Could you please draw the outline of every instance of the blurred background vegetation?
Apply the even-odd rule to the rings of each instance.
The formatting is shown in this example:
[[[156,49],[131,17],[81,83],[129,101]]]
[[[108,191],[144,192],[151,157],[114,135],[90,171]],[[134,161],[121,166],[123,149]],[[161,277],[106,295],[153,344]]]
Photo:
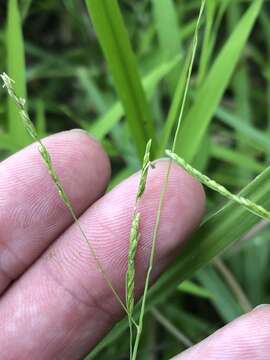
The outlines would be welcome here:
[[[0,69],[16,80],[17,92],[28,99],[29,111],[41,136],[76,127],[82,127],[101,141],[111,158],[113,173],[110,189],[138,169],[145,143],[150,135],[155,139],[153,156],[161,155],[171,141],[180,107],[186,73],[186,64],[200,6],[200,0],[120,0],[118,10],[116,0],[91,0],[85,1],[65,0],[58,1],[48,0],[1,0],[0,5]],[[199,43],[185,117],[177,147],[177,151],[198,168],[237,193],[269,165],[270,141],[270,3],[265,1],[208,0],[200,32]],[[269,275],[269,243],[270,229],[268,223],[258,219],[240,232],[241,223],[235,222],[231,230],[238,242],[220,257],[180,285],[175,287],[148,312],[139,359],[167,359],[194,343],[199,341],[221,326],[258,304],[270,302]],[[21,125],[13,105],[7,101],[2,87],[0,93],[0,155],[2,160],[30,142]],[[106,347],[100,346],[97,359],[127,359],[129,341],[119,340],[115,331],[112,343]],[[221,207],[225,201],[210,191],[207,195],[207,217]],[[104,24],[98,16],[100,3],[110,8],[107,14],[101,12]],[[269,185],[264,195],[269,198]],[[121,25],[121,13],[124,21]]]

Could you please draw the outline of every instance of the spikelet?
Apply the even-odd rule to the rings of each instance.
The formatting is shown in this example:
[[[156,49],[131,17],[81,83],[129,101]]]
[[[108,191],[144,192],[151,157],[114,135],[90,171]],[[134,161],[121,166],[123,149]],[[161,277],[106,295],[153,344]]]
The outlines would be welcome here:
[[[223,196],[233,201],[246,208],[250,212],[264,219],[270,220],[270,212],[261,206],[253,202],[246,198],[232,193],[224,187],[200,172],[196,169],[195,169],[183,159],[176,154],[170,151],[171,150],[166,150],[166,154],[173,160],[178,164],[184,168],[189,174],[193,176],[206,186],[217,192]]]
[[[150,161],[151,140],[149,140],[146,147],[139,183],[133,215],[131,228],[129,240],[128,265],[126,276],[126,305],[130,318],[132,317],[134,306],[134,302],[135,280],[135,259],[137,251],[140,236],[139,232],[140,218],[140,213],[138,212],[138,208],[139,202],[145,190],[146,183]]]

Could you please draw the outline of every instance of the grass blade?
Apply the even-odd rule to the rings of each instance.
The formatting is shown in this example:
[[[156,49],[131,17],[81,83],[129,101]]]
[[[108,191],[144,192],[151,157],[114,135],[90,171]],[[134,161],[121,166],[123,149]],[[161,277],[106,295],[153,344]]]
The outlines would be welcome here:
[[[270,141],[269,136],[262,131],[254,127],[223,107],[218,107],[215,114],[220,121],[236,130],[237,134],[241,134],[241,141],[244,142],[244,141],[250,145],[268,154],[270,153]]]
[[[12,137],[8,134],[4,133],[0,133],[0,150],[3,150],[11,152],[11,153],[16,152],[17,148],[16,144],[14,144]]]
[[[218,104],[222,97],[237,63],[258,15],[262,5],[262,0],[254,0],[246,12],[242,17],[240,22],[220,53],[207,76],[203,84],[196,95],[194,104],[188,113],[181,129],[181,134],[178,139],[176,147],[176,152],[188,162],[192,162],[200,145],[202,139],[213,116]]]
[[[199,86],[202,82],[205,76],[209,62],[212,49],[213,49],[213,44],[212,33],[214,22],[214,20],[216,16],[216,11],[218,4],[218,2],[212,1],[207,1],[206,4],[206,24],[205,31],[200,59],[199,69],[197,82]]]
[[[244,313],[230,290],[219,275],[213,268],[209,266],[199,271],[196,276],[199,281],[207,290],[213,294],[210,300],[215,308],[216,308],[221,317],[225,322],[229,322],[233,320]]]
[[[47,136],[46,126],[46,122],[45,109],[44,103],[42,100],[38,100],[36,104],[36,119],[35,124],[36,122],[36,129],[39,137],[42,138]]]
[[[104,115],[96,120],[94,124],[90,126],[87,130],[92,134],[99,140],[103,139],[109,132],[117,123],[121,118],[124,114],[124,110],[120,102],[116,102]],[[144,89],[146,94],[148,98],[151,98],[157,86],[161,79],[167,75],[179,62],[179,55],[169,62],[165,62],[155,68],[147,75],[142,79]]]
[[[191,281],[187,280],[185,280],[178,286],[178,290],[182,292],[186,293],[190,295],[204,299],[210,299],[214,297],[213,293],[204,287],[202,287],[199,285]]]
[[[180,53],[182,49],[180,28],[178,24],[177,12],[174,4],[172,0],[152,0],[154,17],[160,46],[164,60],[168,61]],[[175,79],[177,79],[179,67],[170,74],[168,79],[170,86],[171,90],[173,90],[175,85]]]
[[[190,80],[196,53],[198,41],[198,34],[205,2],[201,2],[204,3],[200,10],[199,16],[196,22],[194,33],[193,41],[189,49],[187,58],[182,72],[179,78],[176,90],[174,95],[172,104],[165,124],[161,138],[159,147],[158,156],[162,156],[172,131],[174,125],[178,118],[178,121],[176,131],[174,137],[172,150],[174,151],[177,143],[177,140],[184,112]]]
[[[14,84],[16,92],[20,94],[24,98],[26,98],[26,87],[25,68],[24,45],[22,31],[22,27],[20,15],[17,0],[9,0],[8,5],[7,33],[6,36],[7,60],[7,70],[11,77],[15,80],[15,84]],[[14,102],[9,97],[8,102],[8,123],[9,133],[19,148],[23,147],[31,142],[29,137],[26,133]]]
[[[22,20],[24,21],[28,15],[29,13],[30,8],[32,3],[32,0],[22,0],[21,2],[21,6]]]
[[[130,44],[127,31],[123,20],[119,6],[117,1],[105,0],[87,0],[86,3],[101,45],[113,77],[116,89],[124,107],[130,129],[140,158],[143,159],[145,147],[149,138],[153,139],[153,150],[156,150],[156,135],[154,129],[152,116],[148,106],[146,97],[140,79],[135,57]]]
[[[156,28],[158,35],[160,46],[165,60],[167,61],[181,52],[181,36],[175,6],[172,0],[152,0],[154,16],[155,20]]]
[[[243,169],[251,171],[258,173],[262,172],[265,168],[264,164],[261,163],[251,157],[248,156],[244,154],[238,150],[233,150],[224,146],[211,142],[210,149],[211,156],[220,160],[222,160],[228,162],[237,166],[241,169]]]

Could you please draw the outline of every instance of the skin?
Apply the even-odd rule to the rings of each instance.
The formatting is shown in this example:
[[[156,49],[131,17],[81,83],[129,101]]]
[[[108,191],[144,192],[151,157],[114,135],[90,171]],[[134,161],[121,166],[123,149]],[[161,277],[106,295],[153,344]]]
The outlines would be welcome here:
[[[0,338],[1,360],[57,359],[81,359],[109,330],[123,315],[121,308],[99,272],[87,246],[58,195],[45,167],[41,161],[35,145],[31,145],[0,163]],[[81,131],[69,131],[46,138],[44,142],[52,156],[54,165],[73,204],[82,226],[96,251],[99,258],[119,294],[124,297],[124,281],[130,224],[138,182],[139,174],[135,174],[104,195],[110,176],[109,159],[99,144]],[[173,165],[162,213],[157,245],[157,251],[153,276],[153,282],[180,250],[199,224],[204,210],[204,193],[200,184],[179,167]],[[270,308],[265,306],[232,322],[204,341],[175,358],[180,360],[203,359],[269,359],[270,347]],[[141,293],[150,250],[152,232],[167,161],[161,160],[156,163],[155,169],[150,170],[146,190],[140,205],[141,219],[141,236],[137,259],[137,296]]]

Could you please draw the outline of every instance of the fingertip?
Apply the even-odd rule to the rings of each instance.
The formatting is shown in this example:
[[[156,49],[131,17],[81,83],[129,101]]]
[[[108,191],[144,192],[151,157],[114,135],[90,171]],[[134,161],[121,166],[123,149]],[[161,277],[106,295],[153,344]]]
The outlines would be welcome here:
[[[264,305],[257,307],[250,312],[241,316],[217,331],[206,339],[172,359],[177,360],[191,360],[199,358],[218,359],[216,358],[237,359],[269,359],[270,347],[270,305]]]
[[[261,304],[257,306],[251,311],[257,311],[266,310],[270,310],[270,305],[268,304]]]
[[[69,131],[64,131],[60,133],[50,136],[48,139],[54,136],[58,138],[60,135],[63,139],[63,143],[66,143],[66,145],[71,147],[71,149],[80,151],[81,160],[89,161],[91,155],[91,161],[96,161],[98,168],[97,170],[101,173],[104,178],[108,181],[111,175],[111,167],[110,160],[101,143],[93,136],[88,132],[82,129],[73,129]]]

